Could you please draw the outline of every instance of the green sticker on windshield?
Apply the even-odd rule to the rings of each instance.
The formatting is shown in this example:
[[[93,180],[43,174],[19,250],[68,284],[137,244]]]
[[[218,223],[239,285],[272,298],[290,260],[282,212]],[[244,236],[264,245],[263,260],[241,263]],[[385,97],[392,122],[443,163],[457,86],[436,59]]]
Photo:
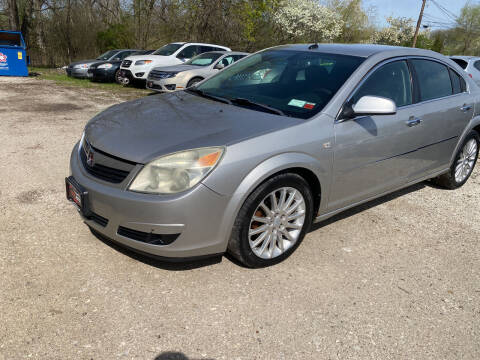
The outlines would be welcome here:
[[[295,99],[292,99],[288,104],[288,105],[298,107],[303,108],[306,103],[306,101],[299,100]]]

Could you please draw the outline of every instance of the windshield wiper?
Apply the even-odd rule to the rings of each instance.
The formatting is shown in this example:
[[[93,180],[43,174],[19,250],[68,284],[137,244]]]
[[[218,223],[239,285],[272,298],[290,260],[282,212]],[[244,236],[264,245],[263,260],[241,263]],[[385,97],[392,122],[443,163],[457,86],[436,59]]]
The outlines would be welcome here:
[[[232,104],[232,103],[229,99],[217,96],[210,94],[198,89],[193,87],[186,90],[187,92],[191,92],[199,95],[203,97],[207,98],[221,102],[228,104]]]
[[[287,116],[284,112],[280,110],[264,104],[251,101],[251,100],[244,98],[232,98],[234,99],[230,99],[231,103],[239,105],[255,106],[265,110],[268,112],[273,113],[278,115]]]

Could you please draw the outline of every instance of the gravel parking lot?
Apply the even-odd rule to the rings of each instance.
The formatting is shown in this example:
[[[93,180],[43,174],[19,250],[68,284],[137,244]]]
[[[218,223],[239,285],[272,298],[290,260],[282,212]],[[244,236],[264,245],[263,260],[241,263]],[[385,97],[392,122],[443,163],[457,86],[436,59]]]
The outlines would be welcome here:
[[[147,259],[103,242],[90,233],[64,195],[64,178],[68,173],[69,154],[87,120],[98,112],[123,99],[100,90],[64,87],[45,80],[0,77],[0,359],[346,359],[480,359],[480,172],[478,167],[469,182],[461,190],[449,191],[436,188],[425,182],[347,212],[315,227],[300,247],[287,261],[270,268],[254,270],[242,268],[227,257],[194,263],[171,265]]]

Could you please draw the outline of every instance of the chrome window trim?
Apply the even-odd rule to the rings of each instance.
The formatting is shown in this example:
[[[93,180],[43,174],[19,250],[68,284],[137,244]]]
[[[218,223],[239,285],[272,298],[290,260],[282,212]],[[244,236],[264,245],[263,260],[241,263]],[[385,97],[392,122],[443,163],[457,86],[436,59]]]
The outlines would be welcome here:
[[[382,61],[373,66],[365,75],[350,93],[340,108],[335,119],[335,124],[340,123],[345,121],[347,119],[339,119],[340,115],[346,103],[351,100],[354,95],[359,89],[368,79],[377,70],[381,67],[389,63],[399,61],[407,61],[413,59],[417,59],[433,61],[437,62],[445,66],[453,71],[465,81],[466,86],[466,90],[463,92],[442,97],[438,98],[421,101],[407,105],[402,106],[397,108],[397,110],[400,110],[418,105],[446,99],[447,98],[455,97],[466,93],[470,93],[470,86],[467,80],[460,74],[451,66],[449,64],[442,60],[425,56],[409,55],[405,56],[402,56],[390,58]],[[413,91],[413,80],[412,73],[409,68],[411,79],[412,89]]]

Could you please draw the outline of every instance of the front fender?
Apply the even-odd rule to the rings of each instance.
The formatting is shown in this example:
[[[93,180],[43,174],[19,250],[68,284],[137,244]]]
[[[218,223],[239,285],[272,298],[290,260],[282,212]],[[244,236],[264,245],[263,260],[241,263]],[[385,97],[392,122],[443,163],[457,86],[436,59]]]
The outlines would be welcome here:
[[[247,198],[259,185],[274,174],[294,168],[301,168],[311,171],[317,178],[320,184],[322,195],[320,201],[320,209],[324,209],[328,202],[326,194],[328,194],[331,180],[328,175],[331,164],[321,164],[319,160],[304,153],[288,152],[276,155],[261,162],[246,175],[233,193],[225,210],[220,232],[226,240],[225,245],[226,249],[237,214]]]

